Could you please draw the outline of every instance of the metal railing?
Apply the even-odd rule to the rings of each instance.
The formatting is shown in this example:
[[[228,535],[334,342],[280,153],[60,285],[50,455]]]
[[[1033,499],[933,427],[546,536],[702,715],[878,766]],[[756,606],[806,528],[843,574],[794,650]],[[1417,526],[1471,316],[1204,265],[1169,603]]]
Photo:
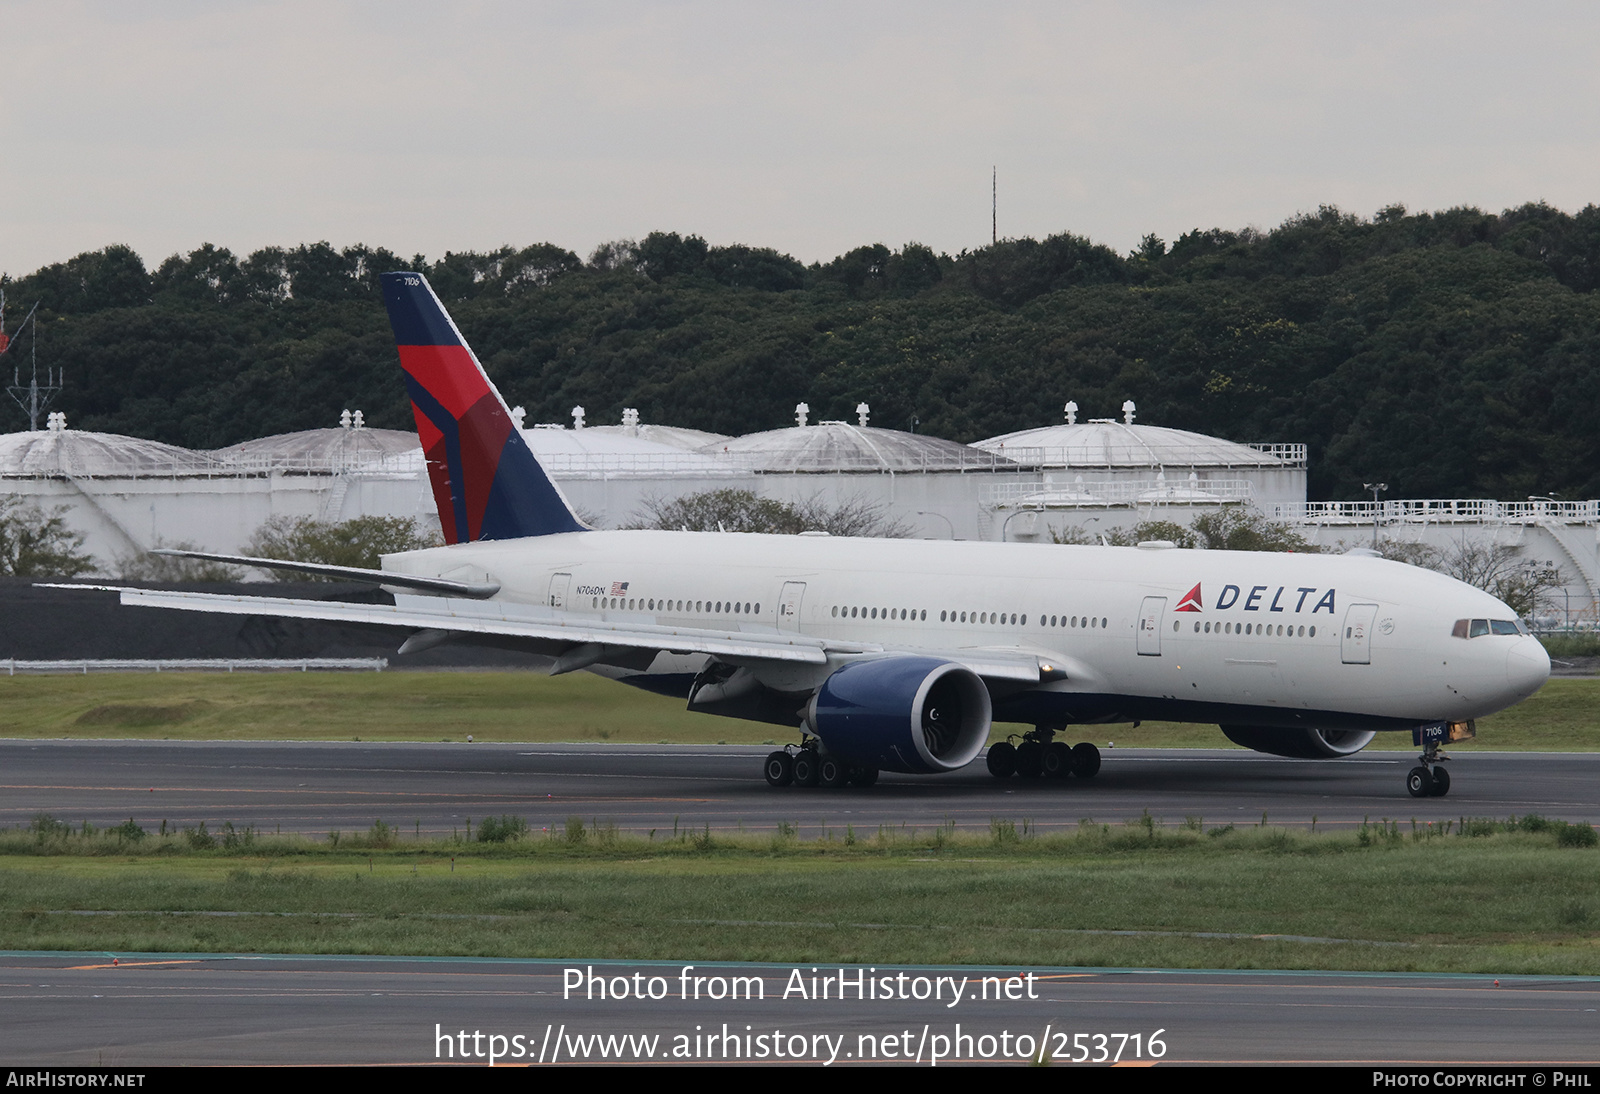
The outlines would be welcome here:
[[[1064,508],[1226,504],[1248,501],[1253,495],[1253,483],[1244,479],[1191,480],[1183,478],[1164,480],[1153,478],[1077,481],[1069,483],[1014,482],[993,484],[983,490],[982,503],[991,508]]]
[[[165,461],[98,454],[91,462],[59,461],[54,466],[0,472],[0,479],[18,480],[63,479],[83,480],[171,478],[231,479],[264,477],[276,474],[315,476],[330,476],[350,473],[415,475],[422,469],[420,451],[413,462],[377,455],[348,459],[300,458],[261,456],[220,459],[201,453]]]
[[[1312,524],[1363,523],[1442,523],[1537,523],[1547,521],[1558,523],[1585,524],[1600,521],[1600,500],[1577,501],[1543,500],[1504,502],[1491,499],[1395,499],[1374,503],[1370,501],[1345,501],[1276,503],[1272,516],[1276,519]]]
[[[991,472],[1020,471],[1016,462],[1004,455],[973,449],[967,452],[933,453],[894,453],[881,457],[869,454],[807,454],[791,459],[750,452],[704,453],[537,453],[540,464],[554,476],[613,474],[754,474]],[[277,475],[331,476],[343,474],[413,476],[423,473],[423,455],[419,451],[334,458],[316,458],[261,455],[219,458],[200,453],[167,462],[105,454],[96,455],[92,462],[61,461],[50,467],[0,473],[3,479],[41,479],[244,478]]]
[[[1246,442],[1245,447],[1251,448],[1282,462],[1297,467],[1306,467],[1308,459],[1306,443]]]
[[[1147,443],[1141,438],[1140,443],[1119,444],[1112,449],[1112,457],[1119,466],[1177,469],[1187,471],[1190,467],[1299,469],[1307,466],[1307,446],[1302,443],[1250,443],[1239,446],[1261,453],[1260,460],[1212,460],[1193,448],[1185,446],[1167,446]],[[1085,459],[1086,448],[1017,446],[1007,445],[992,450],[1024,468],[1081,468],[1087,470],[1102,470],[1106,468],[1105,460]]]
[[[708,452],[698,454],[728,468],[763,474],[872,473],[912,474],[944,472],[1014,472],[1022,469],[1010,455],[971,448],[952,451],[895,451],[881,456],[863,453],[800,453],[791,458],[751,452]]]
[[[758,452],[574,453],[535,453],[540,462],[551,475],[739,473],[773,474],[998,472],[1045,468],[1080,467],[1104,472],[1105,464],[1083,463],[1079,449],[1022,447],[989,450],[966,447],[957,450],[872,453],[799,453],[791,457]],[[26,471],[0,472],[0,478],[21,479],[235,478],[274,475],[330,476],[349,473],[415,475],[424,470],[421,449],[400,452],[362,451],[315,457],[256,454],[219,456],[199,451],[165,461],[97,452],[90,461],[59,460],[53,465]],[[1306,453],[1304,444],[1251,444],[1265,457],[1258,463],[1216,464],[1198,463],[1191,450],[1129,449],[1128,458],[1136,457],[1135,466],[1173,469],[1180,474],[1192,467],[1305,467]]]

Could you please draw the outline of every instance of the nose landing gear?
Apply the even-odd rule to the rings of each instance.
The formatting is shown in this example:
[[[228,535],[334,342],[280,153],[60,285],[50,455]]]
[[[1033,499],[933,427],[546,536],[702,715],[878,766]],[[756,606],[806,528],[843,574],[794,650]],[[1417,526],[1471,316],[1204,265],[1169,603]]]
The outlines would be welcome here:
[[[1451,783],[1450,776],[1441,764],[1450,758],[1440,750],[1444,743],[1472,739],[1475,735],[1475,725],[1472,721],[1462,722],[1441,722],[1420,725],[1413,730],[1413,743],[1423,748],[1419,757],[1420,765],[1408,771],[1406,783],[1408,792],[1413,797],[1441,797],[1447,794]]]
[[[1407,790],[1412,797],[1443,797],[1448,793],[1451,782],[1449,773],[1441,764],[1450,758],[1442,752],[1437,741],[1426,743],[1423,753],[1418,757],[1421,765],[1411,769],[1407,776]]]

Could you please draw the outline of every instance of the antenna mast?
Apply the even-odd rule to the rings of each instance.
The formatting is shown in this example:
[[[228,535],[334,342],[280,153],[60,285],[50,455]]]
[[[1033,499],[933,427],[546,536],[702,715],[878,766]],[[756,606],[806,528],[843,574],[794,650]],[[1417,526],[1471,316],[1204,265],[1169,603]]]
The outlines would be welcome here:
[[[992,167],[992,244],[997,243],[997,165]]]
[[[20,361],[14,364],[13,384],[5,390],[29,417],[31,431],[38,431],[40,418],[62,389],[63,370],[47,368],[45,383],[41,386],[37,372],[37,328],[34,322],[38,301],[30,310],[25,318],[9,336],[4,329],[4,292],[0,289],[0,356],[8,355],[24,327],[31,327],[33,336],[30,342],[30,384],[23,386],[20,380]]]

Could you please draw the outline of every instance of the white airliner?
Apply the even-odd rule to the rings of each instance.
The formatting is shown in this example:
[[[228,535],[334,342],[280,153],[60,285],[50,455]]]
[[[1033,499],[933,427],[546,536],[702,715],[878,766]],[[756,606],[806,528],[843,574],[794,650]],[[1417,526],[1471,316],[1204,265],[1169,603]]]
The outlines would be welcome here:
[[[402,653],[455,639],[500,644],[546,655],[555,674],[581,669],[686,700],[691,710],[791,726],[800,741],[767,757],[764,773],[772,785],[871,785],[880,770],[928,774],[959,770],[979,757],[996,721],[1030,727],[988,750],[987,767],[996,776],[1092,777],[1101,765],[1095,746],[1055,740],[1074,725],[1160,719],[1218,724],[1229,739],[1258,751],[1297,757],[1348,757],[1383,731],[1409,731],[1423,752],[1407,777],[1410,794],[1441,795],[1450,787],[1440,745],[1473,735],[1473,720],[1525,699],[1546,682],[1549,658],[1504,602],[1440,574],[1372,557],[1182,550],[1165,543],[1103,547],[588,529],[523,443],[499,394],[421,274],[394,273],[381,278],[448,546],[385,556],[378,571],[184,552],[167,553],[301,570],[376,583],[395,594],[392,606],[122,589],[124,605],[387,625],[409,631]]]

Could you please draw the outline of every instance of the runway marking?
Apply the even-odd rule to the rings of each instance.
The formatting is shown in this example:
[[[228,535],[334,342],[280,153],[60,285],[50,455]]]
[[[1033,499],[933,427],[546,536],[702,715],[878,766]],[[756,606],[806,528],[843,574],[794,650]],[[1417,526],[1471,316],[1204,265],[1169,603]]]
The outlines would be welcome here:
[[[460,794],[391,790],[365,791],[331,787],[322,789],[284,788],[263,789],[162,786],[102,786],[40,784],[0,784],[0,790],[69,790],[101,792],[242,794],[262,794],[312,796],[333,793],[371,797],[388,796],[407,798],[434,798],[459,800]],[[646,796],[642,797],[625,797],[607,800],[648,802],[657,801],[708,802],[719,800],[706,798]],[[527,793],[485,794],[475,790],[472,796],[485,800],[527,800]]]
[[[1413,948],[1419,943],[1275,934],[1117,929],[1086,929],[1031,927],[992,923],[987,929],[994,930],[1074,935],[1100,935],[1146,937],[1170,937],[1293,942],[1317,944],[1347,944]],[[964,931],[970,928],[932,924],[909,925],[885,923],[843,923],[831,922],[676,919],[668,922],[686,925],[822,929],[842,927],[869,930],[923,930]]]
[[[116,964],[83,965],[63,967],[63,971],[69,971],[162,965],[177,965],[198,963],[203,959],[172,959],[164,960],[132,961]]]

